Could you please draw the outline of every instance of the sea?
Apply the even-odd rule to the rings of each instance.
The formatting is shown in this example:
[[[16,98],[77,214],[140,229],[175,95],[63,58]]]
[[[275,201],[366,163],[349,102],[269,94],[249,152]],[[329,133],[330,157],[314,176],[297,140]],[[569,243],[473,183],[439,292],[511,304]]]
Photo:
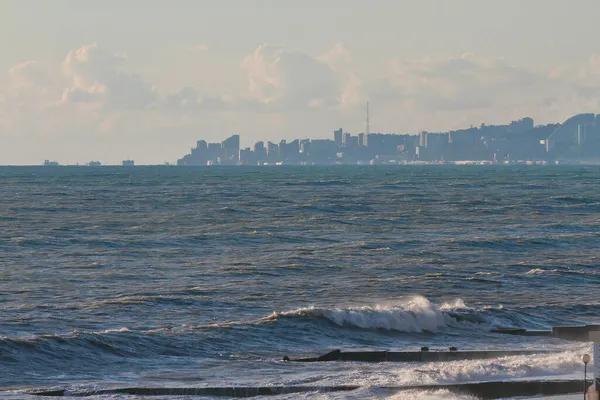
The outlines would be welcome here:
[[[253,386],[314,386],[357,385],[360,389],[342,393],[310,392],[269,397],[299,399],[385,398],[406,399],[469,399],[443,390],[390,392],[384,387],[508,380],[583,378],[582,354],[592,352],[591,345],[545,337],[511,336],[490,332],[497,327],[544,329],[557,325],[600,323],[600,166],[495,166],[407,165],[399,166],[141,167],[0,167],[0,399],[41,399],[30,392],[62,388],[69,394],[115,388],[179,388]],[[418,363],[286,362],[282,358],[315,357],[335,349],[356,350],[418,351],[424,345],[434,350],[532,349],[552,352],[487,360]],[[99,394],[86,399],[136,399],[141,395]]]

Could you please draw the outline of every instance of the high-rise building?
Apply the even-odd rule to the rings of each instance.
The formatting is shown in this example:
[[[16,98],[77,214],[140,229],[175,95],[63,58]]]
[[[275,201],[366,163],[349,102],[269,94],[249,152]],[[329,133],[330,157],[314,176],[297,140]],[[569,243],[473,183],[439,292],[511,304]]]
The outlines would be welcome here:
[[[359,147],[358,138],[357,136],[348,136],[347,139],[346,143],[346,147],[350,149],[355,149]]]
[[[358,146],[361,147],[366,147],[365,142],[365,137],[366,137],[364,133],[359,133],[358,136]]]
[[[577,137],[577,144],[581,146],[582,145],[585,143],[585,138],[586,140],[585,134],[586,134],[585,130],[586,126],[581,124],[579,126],[578,124]]]
[[[343,147],[347,147],[349,146],[351,134],[347,132],[342,135],[342,145]]]
[[[343,143],[343,130],[342,128],[338,128],[340,129],[334,131],[334,142],[336,146],[341,147]]]
[[[305,139],[300,141],[300,152],[305,155],[311,154],[310,153],[310,141],[309,139]]]
[[[207,154],[207,163],[209,160],[211,164],[216,163],[220,163],[222,160],[222,144],[220,143],[208,143]]]
[[[281,140],[280,141],[278,147],[278,160],[280,161],[284,161],[286,157],[287,145],[287,140],[283,139]]]
[[[425,131],[421,132],[420,131],[419,140],[419,146],[423,148],[427,148],[428,146],[428,133]]]
[[[269,157],[270,158],[277,158],[278,156],[279,149],[277,144],[270,141],[268,141],[266,151],[267,149],[267,154]]]
[[[204,140],[199,140],[196,147],[191,150],[190,157],[186,161],[188,165],[206,165],[207,158],[208,152],[208,143]]]
[[[263,161],[266,159],[267,153],[265,146],[263,141],[259,141],[254,144],[254,150],[255,156],[258,161]]]
[[[259,141],[254,144],[254,150],[252,150],[256,153],[260,153],[265,150],[265,146],[263,141]]]
[[[254,164],[255,162],[252,157],[256,154],[254,153],[253,153],[249,147],[248,148],[240,149],[239,158],[239,164],[246,165]]]
[[[239,159],[240,141],[240,137],[237,133],[228,138],[223,141],[222,143],[224,162],[221,163],[236,163]]]
[[[363,146],[364,147],[368,147],[369,138],[370,134],[370,114],[369,103],[367,100],[366,111],[366,119],[365,130],[362,142],[359,139],[359,145]]]

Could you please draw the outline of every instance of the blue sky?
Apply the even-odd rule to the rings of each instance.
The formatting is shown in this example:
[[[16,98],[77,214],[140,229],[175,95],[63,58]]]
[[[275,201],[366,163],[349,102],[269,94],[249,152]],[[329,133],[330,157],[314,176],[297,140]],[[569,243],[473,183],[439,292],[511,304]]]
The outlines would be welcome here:
[[[177,160],[200,138],[219,142],[232,133],[241,133],[243,146],[255,141],[299,137],[326,138],[338,126],[356,134],[364,128],[364,104],[369,99],[372,105],[372,130],[405,133],[453,129],[483,122],[500,123],[530,115],[539,123],[556,122],[578,112],[600,112],[600,40],[599,33],[600,3],[596,0],[500,0],[412,0],[321,0],[292,1],[280,0],[173,0],[103,0],[4,0],[0,5],[0,103],[0,164],[38,164],[46,158],[72,163],[96,160],[114,164],[129,156],[142,164]]]

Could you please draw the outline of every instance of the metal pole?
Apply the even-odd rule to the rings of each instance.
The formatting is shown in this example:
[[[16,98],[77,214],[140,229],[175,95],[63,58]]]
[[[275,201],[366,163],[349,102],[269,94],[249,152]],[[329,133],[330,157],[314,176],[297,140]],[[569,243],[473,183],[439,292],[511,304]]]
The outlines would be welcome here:
[[[586,400],[587,396],[587,363],[584,363],[584,396],[584,400]]]
[[[593,364],[594,372],[593,370],[594,380],[594,388],[597,392],[598,391],[600,384],[600,343],[594,343],[593,360]]]

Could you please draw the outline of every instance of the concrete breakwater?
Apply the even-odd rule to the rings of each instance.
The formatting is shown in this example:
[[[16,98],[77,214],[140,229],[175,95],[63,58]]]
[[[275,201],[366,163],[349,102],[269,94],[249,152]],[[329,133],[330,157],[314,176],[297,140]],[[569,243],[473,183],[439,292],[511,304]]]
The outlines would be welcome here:
[[[165,388],[128,388],[82,391],[54,390],[41,390],[28,393],[34,395],[51,397],[74,396],[85,397],[90,396],[122,394],[144,396],[205,396],[239,398],[247,398],[259,396],[278,395],[313,392],[347,392],[357,390],[362,386],[343,385],[326,387],[308,386],[236,387]],[[560,381],[504,381],[457,384],[386,387],[377,388],[391,392],[410,391],[426,391],[445,390],[457,394],[475,396],[483,400],[499,399],[518,396],[528,396],[566,394],[582,392],[584,383],[582,380],[562,380]]]
[[[587,324],[589,325],[573,326],[557,326],[553,327],[549,330],[531,330],[516,328],[508,328],[500,327],[489,331],[493,333],[524,336],[533,336],[554,337],[563,340],[583,342],[593,342],[591,335],[600,331],[600,325],[594,324]]]
[[[430,362],[451,361],[466,360],[489,359],[512,356],[550,353],[550,351],[544,350],[483,350],[461,351],[454,349],[450,351],[431,351],[427,350],[394,352],[390,351],[352,351],[350,352],[335,350],[321,356],[312,358],[298,358],[294,359],[286,356],[282,359],[285,361],[300,362],[317,362],[340,361],[373,362]]]

